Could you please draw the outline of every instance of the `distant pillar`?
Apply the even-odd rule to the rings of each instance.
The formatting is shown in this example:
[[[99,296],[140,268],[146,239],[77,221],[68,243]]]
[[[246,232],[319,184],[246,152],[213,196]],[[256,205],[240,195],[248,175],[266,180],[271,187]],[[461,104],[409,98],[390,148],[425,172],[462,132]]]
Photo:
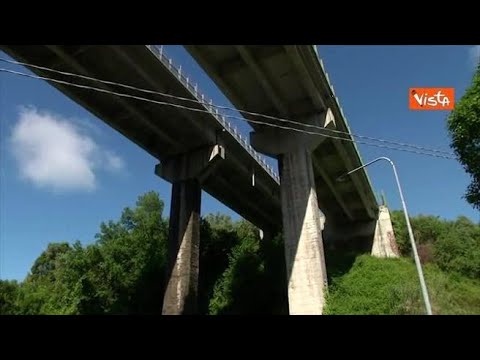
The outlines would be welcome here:
[[[322,230],[323,224],[318,204],[312,164],[311,153],[325,137],[283,130],[274,128],[268,130],[251,133],[251,144],[260,152],[278,157],[280,165],[280,181],[284,238],[288,285],[289,311],[291,315],[303,314],[318,315],[323,313],[327,277],[322,236]],[[307,122],[330,128],[335,127],[333,113],[329,110],[312,118]]]
[[[394,233],[389,211],[387,207],[382,205],[383,206],[379,206],[378,219],[376,222],[373,243],[371,253],[372,256],[381,257],[398,257],[400,256],[397,244]]]
[[[198,301],[197,297],[198,289],[199,259],[200,229],[201,183],[210,176],[220,160],[225,158],[225,152],[223,147],[216,145],[203,148],[187,153],[174,156],[164,159],[156,166],[155,173],[173,184],[172,189],[168,244],[168,257],[167,284],[164,296],[162,314],[169,315],[196,314],[198,307]]]

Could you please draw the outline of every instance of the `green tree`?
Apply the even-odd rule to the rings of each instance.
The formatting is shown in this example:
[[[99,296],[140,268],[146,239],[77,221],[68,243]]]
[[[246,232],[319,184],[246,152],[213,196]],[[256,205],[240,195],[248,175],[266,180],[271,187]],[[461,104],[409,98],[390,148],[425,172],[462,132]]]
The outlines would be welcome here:
[[[415,217],[411,217],[410,220],[417,245],[418,252],[422,263],[433,261],[434,253],[434,245],[438,238],[446,231],[449,226],[449,222],[441,219],[437,216],[425,215],[420,215]],[[396,210],[391,212],[391,217],[396,239],[400,252],[404,256],[411,256],[411,246],[403,211]]]
[[[0,280],[0,315],[13,315],[17,313],[17,299],[19,291],[19,284],[15,281]]]
[[[264,273],[264,264],[260,256],[260,245],[258,236],[253,231],[249,232],[248,229],[242,229],[242,235],[239,244],[234,247],[229,257],[229,266],[222,276],[216,283],[213,296],[210,305],[210,313],[215,315],[222,314],[234,314],[262,312],[264,303],[263,295]]]
[[[55,290],[55,285],[58,280],[58,271],[61,267],[62,261],[73,249],[67,242],[60,243],[50,243],[47,247],[35,261],[31,269],[24,282],[20,284],[16,301],[17,313],[27,315],[63,313],[57,307],[57,299],[62,297]]]
[[[435,251],[435,261],[442,270],[450,272],[455,272],[471,278],[480,278],[480,226],[476,225],[465,217],[461,216],[454,222],[450,223],[450,225],[439,237],[437,242],[434,247]]]
[[[471,176],[471,183],[467,188],[465,196],[466,200],[476,208],[480,210],[480,63],[479,63],[471,85],[461,99],[458,101],[448,119],[448,127],[452,141],[451,146],[455,152],[467,173]]]
[[[100,233],[96,235],[97,243],[86,247],[83,252],[70,259],[72,266],[66,266],[65,269],[75,269],[73,273],[66,273],[64,278],[74,282],[67,288],[81,292],[75,296],[80,299],[78,306],[79,313],[160,313],[165,279],[164,274],[166,259],[167,222],[162,218],[164,205],[155,192],[150,192],[139,197],[135,209],[124,208],[119,222],[102,223]]]
[[[66,243],[50,244],[34,263],[31,273],[21,285],[17,296],[18,312],[24,314],[110,314],[133,313],[161,313],[164,284],[164,274],[166,255],[167,223],[162,217],[164,206],[157,193],[151,192],[139,197],[134,209],[124,208],[119,221],[111,221],[101,224],[100,231],[96,236],[97,242],[84,247],[78,241],[72,246]]]
[[[212,229],[217,230],[228,232],[232,232],[236,230],[235,229],[236,224],[232,221],[231,217],[227,215],[221,214],[217,212],[216,214],[207,214],[204,218],[204,219],[209,225]]]
[[[287,313],[288,309],[286,289],[285,263],[283,253],[283,244],[279,236],[269,240],[260,240],[258,229],[246,221],[242,220],[237,225],[236,230],[238,238],[238,243],[232,250],[229,256],[229,263],[228,267],[221,277],[216,282],[213,295],[211,299],[209,308],[211,314],[240,314],[251,313],[278,314]]]
[[[9,314],[161,314],[165,282],[168,222],[162,216],[164,206],[157,193],[151,192],[139,197],[135,207],[123,209],[118,220],[101,223],[95,242],[86,246],[79,243],[53,243],[36,259],[28,276],[22,283],[0,282],[0,313]],[[287,282],[282,234],[261,240],[257,228],[245,220],[233,221],[228,215],[206,215],[201,222],[199,290],[199,306],[201,314],[242,314],[247,313],[288,314]],[[454,221],[443,220],[438,217],[422,215],[410,218],[422,260],[435,269],[439,287],[439,295],[431,295],[446,313],[477,312],[478,291],[475,279],[480,277],[480,224],[475,224],[466,217],[460,217]],[[332,297],[337,304],[329,307],[331,313],[416,313],[420,299],[416,277],[405,269],[415,270],[411,259],[393,260],[390,270],[384,260],[359,260],[353,269],[358,275],[347,275],[358,254],[344,252],[335,254],[327,250],[326,257]],[[409,257],[411,248],[402,211],[393,211],[391,215],[396,236],[403,255]],[[459,277],[455,287],[462,295],[449,290],[450,282]],[[351,304],[346,295],[356,297]],[[463,304],[468,304],[468,308],[459,309]]]
[[[199,310],[201,314],[207,314],[210,300],[213,295],[214,288],[216,281],[220,278],[227,268],[229,264],[229,255],[236,244],[240,242],[236,229],[236,225],[229,216],[216,214],[216,215],[209,214],[201,220],[200,247],[199,274],[199,287],[198,294]]]
[[[61,243],[52,243],[48,244],[47,248],[35,261],[31,269],[31,276],[36,277],[42,277],[49,276],[53,281],[54,272],[57,266],[57,262],[61,256],[72,250],[69,244],[65,242]]]

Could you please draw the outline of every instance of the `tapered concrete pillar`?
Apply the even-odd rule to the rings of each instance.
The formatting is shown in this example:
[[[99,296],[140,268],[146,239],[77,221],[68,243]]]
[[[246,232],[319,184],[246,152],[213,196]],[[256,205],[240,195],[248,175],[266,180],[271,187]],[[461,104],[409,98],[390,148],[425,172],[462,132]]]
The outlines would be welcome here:
[[[311,153],[325,138],[321,136],[270,128],[251,134],[251,143],[257,151],[278,157],[280,168],[280,181],[286,265],[287,269],[289,312],[292,315],[300,314],[319,315],[323,313],[327,280],[326,266],[322,238],[322,228],[323,224],[316,193]],[[332,112],[328,110],[324,113],[316,115],[305,122],[328,128],[334,128],[335,124]]]
[[[187,314],[195,314],[197,310],[197,303],[199,260],[200,226],[201,188],[196,178],[174,183],[172,189],[168,245],[168,281],[165,293],[162,314],[176,315]]]
[[[198,307],[198,301],[197,297],[198,289],[199,259],[200,229],[201,183],[214,174],[214,170],[220,160],[225,158],[225,151],[223,147],[217,145],[201,148],[191,152],[170,157],[162,160],[162,163],[156,166],[155,173],[168,181],[172,183],[172,191],[169,230],[168,247],[167,285],[165,290],[162,314],[169,315],[196,314]]]
[[[381,257],[399,257],[400,255],[394,233],[389,211],[386,206],[383,205],[379,207],[378,221],[377,219],[376,223],[375,230],[371,254],[372,256]]]
[[[323,314],[323,309],[327,279],[326,266],[323,246],[321,217],[317,200],[310,152],[306,149],[300,148],[295,151],[281,156],[281,195],[285,250],[285,257],[287,269],[289,308],[290,315],[301,314]]]
[[[333,224],[333,227],[327,228],[328,232],[325,234],[330,242],[342,248],[347,248],[351,251],[355,251],[359,253],[365,253],[370,252],[372,256],[385,258],[386,257],[399,257],[400,255],[393,228],[389,211],[386,206],[380,204],[376,220],[364,221],[353,223],[349,223],[348,226],[336,225]]]

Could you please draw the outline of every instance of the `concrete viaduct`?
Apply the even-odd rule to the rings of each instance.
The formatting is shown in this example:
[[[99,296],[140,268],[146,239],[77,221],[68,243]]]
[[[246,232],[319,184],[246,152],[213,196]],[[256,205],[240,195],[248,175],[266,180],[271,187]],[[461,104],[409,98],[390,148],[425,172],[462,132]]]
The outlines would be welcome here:
[[[148,45],[89,46],[85,45],[1,45],[2,50],[22,62],[166,93],[204,102],[183,104],[203,111],[197,112],[50,82],[56,88],[159,160],[154,172],[172,184],[169,238],[169,273],[163,308],[163,314],[187,314],[196,312],[198,277],[200,201],[202,189],[260,228],[267,238],[283,228],[288,282],[289,314],[322,314],[327,280],[323,243],[350,242],[366,237],[373,240],[372,253],[379,256],[396,256],[391,240],[393,234],[388,209],[378,206],[366,171],[359,171],[342,182],[334,181],[339,175],[362,164],[358,151],[354,143],[251,123],[250,145],[227,120],[212,107],[194,83],[178,69],[159,47]],[[185,47],[237,108],[351,133],[315,47],[310,45],[247,45],[189,45]],[[117,86],[63,75],[36,68],[29,69],[38,75],[177,104],[182,102],[170,98],[123,89]],[[258,152],[277,158],[279,162],[280,176],[274,173]],[[257,120],[285,126],[279,121],[246,115],[246,120]]]

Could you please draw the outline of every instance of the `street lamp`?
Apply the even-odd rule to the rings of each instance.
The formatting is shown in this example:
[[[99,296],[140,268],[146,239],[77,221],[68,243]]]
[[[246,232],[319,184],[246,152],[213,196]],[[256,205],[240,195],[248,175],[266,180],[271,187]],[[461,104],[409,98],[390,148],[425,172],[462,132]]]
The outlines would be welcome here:
[[[431,306],[422,268],[418,255],[414,237],[409,218],[401,187],[397,173],[396,168],[392,160],[386,157],[380,157],[367,163],[344,174],[337,178],[337,181],[343,181],[349,175],[367,166],[380,160],[385,160],[389,162],[392,166],[398,188],[400,195],[409,235],[410,240],[414,256],[416,266],[418,273],[426,309],[428,315],[432,315]]]

